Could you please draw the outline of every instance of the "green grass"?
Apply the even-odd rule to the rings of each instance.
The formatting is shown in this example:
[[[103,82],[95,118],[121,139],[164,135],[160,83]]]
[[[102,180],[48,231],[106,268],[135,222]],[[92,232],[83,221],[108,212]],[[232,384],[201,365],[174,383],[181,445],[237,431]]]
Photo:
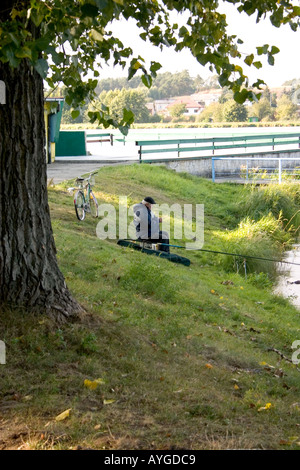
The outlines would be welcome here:
[[[252,265],[246,280],[242,268],[237,273],[237,266],[226,257],[199,252],[175,251],[191,259],[191,267],[186,267],[118,246],[115,242],[96,238],[96,221],[88,216],[83,223],[76,220],[72,199],[66,191],[67,183],[48,190],[59,264],[72,293],[90,314],[84,320],[65,325],[56,325],[47,318],[30,316],[21,311],[1,311],[0,338],[7,344],[7,364],[0,366],[0,448],[60,449],[81,448],[110,449],[300,449],[299,370],[290,361],[293,341],[300,339],[300,313],[284,299],[272,294],[272,269],[260,269],[261,265]],[[157,167],[135,165],[101,169],[96,179],[95,191],[99,202],[113,202],[117,208],[118,195],[127,195],[129,205],[150,194],[161,203],[200,203],[205,205],[205,248],[236,250],[240,248],[257,254],[269,248],[268,254],[279,256],[281,250],[293,240],[297,227],[290,231],[279,214],[268,210],[254,213],[250,201],[260,190],[245,186],[224,184],[214,185],[209,181]],[[103,379],[93,390],[84,385],[84,380]],[[54,417],[71,408],[69,418],[57,422]]]

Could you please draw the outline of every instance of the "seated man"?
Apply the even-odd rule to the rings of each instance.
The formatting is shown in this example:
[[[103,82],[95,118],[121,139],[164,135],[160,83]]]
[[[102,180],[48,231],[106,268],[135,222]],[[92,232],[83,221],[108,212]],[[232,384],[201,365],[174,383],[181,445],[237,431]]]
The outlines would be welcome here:
[[[134,216],[134,223],[136,230],[136,236],[139,241],[146,241],[150,243],[160,243],[158,242],[169,244],[169,236],[167,232],[161,231],[159,225],[162,220],[156,216],[151,212],[152,205],[156,203],[152,197],[145,197],[141,203],[135,204],[133,208]],[[159,250],[169,252],[169,246],[161,245]]]

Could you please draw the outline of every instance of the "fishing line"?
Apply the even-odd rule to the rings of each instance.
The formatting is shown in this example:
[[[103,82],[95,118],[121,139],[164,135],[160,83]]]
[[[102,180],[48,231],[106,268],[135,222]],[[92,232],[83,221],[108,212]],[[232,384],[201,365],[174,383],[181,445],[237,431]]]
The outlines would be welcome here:
[[[201,251],[210,253],[226,255],[231,256],[240,257],[244,259],[253,259],[272,262],[279,263],[281,263],[293,265],[300,266],[300,263],[298,263],[287,261],[281,260],[254,256],[234,253],[225,252],[221,251],[211,250],[200,248],[198,249],[190,249],[187,251]],[[188,249],[184,246],[177,245],[162,243],[158,243],[159,245],[172,247],[177,248],[179,248],[187,250]],[[138,240],[126,239],[124,241],[139,242]]]

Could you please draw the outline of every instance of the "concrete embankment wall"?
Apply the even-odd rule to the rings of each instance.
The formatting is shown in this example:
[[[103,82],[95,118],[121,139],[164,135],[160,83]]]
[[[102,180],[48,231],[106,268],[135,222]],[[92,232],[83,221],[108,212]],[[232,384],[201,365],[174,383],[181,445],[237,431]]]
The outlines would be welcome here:
[[[287,151],[279,151],[243,154],[235,155],[224,155],[224,157],[238,157],[246,160],[237,159],[235,160],[225,158],[221,160],[215,160],[215,166],[216,174],[236,175],[241,169],[241,167],[246,165],[247,159],[249,168],[263,168],[267,167],[271,169],[278,169],[278,158],[288,158],[290,161],[282,161],[282,169],[289,168],[300,167],[300,159],[298,162],[293,159],[300,158],[300,148],[299,150]],[[184,158],[179,157],[178,159],[166,160],[157,163],[154,161],[150,162],[153,164],[164,164],[169,168],[179,172],[186,172],[193,175],[210,178],[212,177],[212,157],[206,157]],[[274,160],[265,160],[268,158],[272,158]]]

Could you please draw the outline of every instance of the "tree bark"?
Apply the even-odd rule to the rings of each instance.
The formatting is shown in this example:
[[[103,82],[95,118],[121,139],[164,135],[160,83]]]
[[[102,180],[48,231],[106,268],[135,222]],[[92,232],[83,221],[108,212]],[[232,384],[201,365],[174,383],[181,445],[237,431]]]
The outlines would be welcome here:
[[[55,245],[51,225],[47,194],[47,169],[45,149],[44,107],[43,80],[27,60],[23,60],[20,66],[14,69],[7,64],[0,63],[0,79],[6,84],[6,105],[0,105],[0,306],[23,306],[27,311],[31,310],[46,313],[60,321],[77,316],[84,309],[72,298],[57,264]]]

